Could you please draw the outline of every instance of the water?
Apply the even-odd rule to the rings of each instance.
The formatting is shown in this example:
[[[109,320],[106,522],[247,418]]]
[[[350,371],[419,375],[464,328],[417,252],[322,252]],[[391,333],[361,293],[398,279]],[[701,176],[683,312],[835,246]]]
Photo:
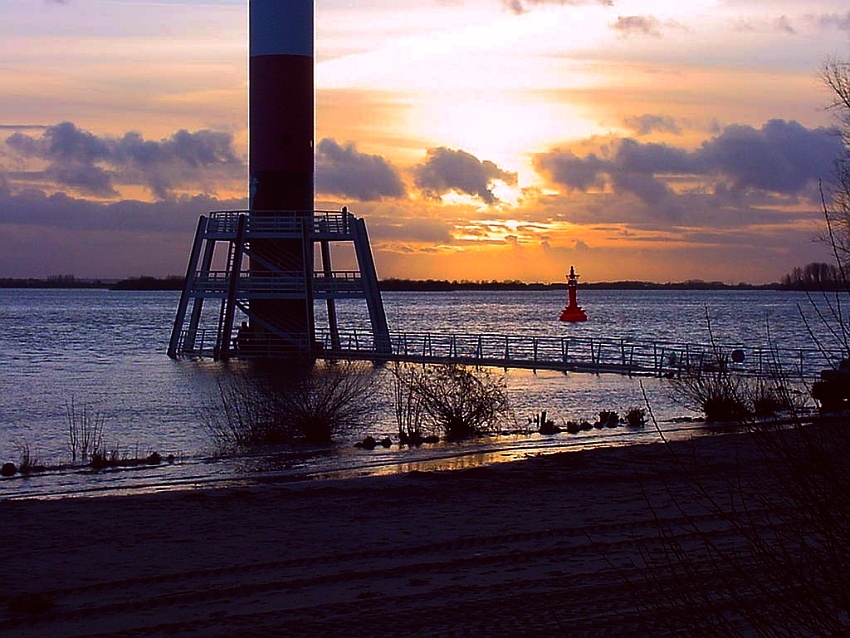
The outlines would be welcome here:
[[[436,462],[461,464],[536,453],[553,448],[631,443],[656,436],[652,431],[605,430],[574,436],[514,436],[460,445],[443,445],[415,450],[356,451],[351,444],[365,435],[393,435],[395,427],[390,408],[377,410],[372,421],[361,429],[343,433],[337,445],[329,449],[288,451],[251,457],[212,459],[213,444],[198,411],[216,398],[218,376],[228,373],[228,366],[210,361],[172,361],[165,355],[179,292],[116,292],[104,290],[35,290],[1,289],[0,294],[0,461],[17,461],[25,448],[43,463],[54,466],[68,462],[68,410],[71,403],[103,418],[105,446],[136,457],[155,452],[176,457],[177,462],[159,467],[92,474],[66,470],[29,478],[0,481],[0,496],[66,494],[105,489],[163,489],[206,482],[243,480],[259,474],[292,477],[340,471],[380,472],[431,466]],[[556,320],[566,293],[557,291],[422,293],[385,293],[384,302],[391,330],[593,337],[676,342],[738,344],[810,348],[813,343],[797,306],[813,317],[809,299],[802,293],[763,291],[580,291],[580,302],[591,318],[584,324],[565,324]],[[645,393],[662,428],[673,435],[701,427],[676,420],[695,413],[671,401],[665,380],[575,373],[508,371],[507,381],[519,428],[535,413],[545,409],[556,421],[594,419],[600,410],[620,410],[643,405]],[[360,304],[341,303],[338,309],[342,325],[365,325],[365,311]],[[811,320],[821,339],[828,340],[821,321]]]

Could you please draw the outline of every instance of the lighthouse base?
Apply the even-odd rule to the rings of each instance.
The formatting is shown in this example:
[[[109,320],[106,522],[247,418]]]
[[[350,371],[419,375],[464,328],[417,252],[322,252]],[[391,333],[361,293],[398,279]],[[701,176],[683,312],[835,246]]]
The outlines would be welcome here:
[[[567,306],[562,311],[559,317],[559,321],[572,322],[576,322],[587,321],[588,319],[587,315],[580,306]]]

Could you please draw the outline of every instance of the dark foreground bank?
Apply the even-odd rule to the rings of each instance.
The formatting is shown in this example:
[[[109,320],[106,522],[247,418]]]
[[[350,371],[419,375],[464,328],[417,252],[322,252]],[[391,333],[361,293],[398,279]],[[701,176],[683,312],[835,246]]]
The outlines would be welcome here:
[[[701,552],[697,529],[709,530],[721,544],[742,543],[726,515],[737,508],[729,499],[730,487],[769,475],[771,460],[750,435],[727,435],[686,442],[573,452],[466,470],[292,484],[274,483],[118,497],[0,502],[3,531],[0,558],[5,580],[0,596],[0,633],[4,636],[329,636],[664,636],[663,619],[669,620],[670,574],[646,567],[647,556],[662,556],[669,545],[658,532],[665,528],[694,552]],[[718,570],[703,562],[707,574],[686,573],[686,580],[724,585]],[[682,627],[699,612],[689,609],[678,621]],[[721,510],[705,507],[705,494],[715,499]]]

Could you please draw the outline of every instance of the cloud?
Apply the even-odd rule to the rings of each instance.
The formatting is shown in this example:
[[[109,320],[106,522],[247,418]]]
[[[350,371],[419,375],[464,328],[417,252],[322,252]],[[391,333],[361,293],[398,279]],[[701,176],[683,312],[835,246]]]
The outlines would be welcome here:
[[[776,30],[790,34],[797,34],[796,30],[791,23],[790,19],[785,15],[779,17],[774,20],[773,25]]]
[[[714,172],[728,176],[736,189],[754,188],[786,194],[796,194],[801,192],[808,182],[821,178],[828,180],[834,173],[835,162],[844,152],[840,137],[836,129],[807,129],[795,121],[771,120],[759,129],[743,125],[727,126],[719,136],[705,143],[694,155],[698,165],[704,173]]]
[[[640,136],[648,135],[654,132],[670,133],[681,136],[682,132],[674,117],[668,116],[645,114],[645,115],[633,117],[627,117],[623,120],[625,125],[635,131],[636,134]]]
[[[850,31],[850,10],[845,14],[825,14],[817,16],[816,20],[822,27],[831,28],[836,28],[842,31]]]
[[[195,227],[199,216],[212,210],[231,209],[244,209],[247,202],[243,200],[224,200],[202,195],[177,197],[164,202],[145,202],[130,200],[111,202],[101,202],[71,197],[64,193],[47,194],[37,189],[28,189],[15,195],[0,188],[0,225],[32,226],[70,231],[132,231],[155,234],[160,233],[185,232]]]
[[[393,218],[382,217],[378,215],[370,216],[370,227],[374,227],[374,231],[369,233],[375,239],[381,241],[398,241],[433,244],[447,244],[452,242],[451,224],[444,220],[429,218],[424,219],[405,217],[407,213],[403,211]]]
[[[686,174],[693,172],[692,159],[687,151],[666,144],[652,143],[641,143],[631,139],[624,139],[619,141],[616,151],[614,162],[619,171],[649,174],[665,173]]]
[[[525,13],[529,10],[529,6],[533,6],[547,4],[553,4],[556,2],[561,5],[579,6],[588,5],[614,6],[614,0],[502,0],[502,4],[512,12],[518,15]]]
[[[49,128],[49,125],[23,124],[0,124],[0,130],[13,130],[17,131],[26,130],[45,130]]]
[[[808,185],[820,178],[828,179],[834,174],[835,162],[845,152],[836,129],[808,129],[793,121],[771,120],[758,129],[745,125],[730,125],[695,150],[688,150],[664,144],[642,143],[628,138],[615,140],[606,148],[603,156],[592,152],[580,158],[569,150],[555,150],[535,157],[535,166],[540,174],[569,190],[586,191],[610,185],[615,192],[633,194],[645,202],[655,204],[671,193],[668,182],[676,178],[694,178],[705,184],[715,183],[716,192],[734,194],[754,190],[789,196],[802,195]]]
[[[586,191],[595,188],[602,188],[605,183],[604,174],[610,171],[610,163],[591,153],[582,159],[568,150],[564,151],[555,151],[539,156],[535,159],[535,165],[538,172],[549,178],[552,182],[565,186],[570,190]]]
[[[11,277],[42,277],[54,274],[72,274],[82,277],[117,277],[147,275],[161,276],[184,273],[193,235],[199,216],[212,210],[231,209],[245,209],[246,200],[224,200],[206,196],[180,197],[158,202],[124,201],[100,202],[72,197],[63,193],[47,194],[32,188],[15,195],[0,189],[0,271]]]
[[[639,199],[648,204],[658,205],[664,201],[664,200],[671,192],[666,185],[649,174],[623,171],[612,174],[612,183],[616,192],[627,192],[636,195]]]
[[[416,184],[425,194],[434,197],[453,191],[479,197],[488,204],[493,204],[498,200],[492,193],[491,186],[495,180],[510,184],[516,184],[518,175],[501,169],[491,161],[481,161],[473,155],[464,151],[441,147],[429,149],[426,161],[413,169]]]
[[[620,32],[623,36],[638,35],[646,35],[654,37],[660,37],[660,22],[655,17],[649,16],[618,16],[616,22],[611,25],[612,29]]]
[[[228,133],[209,130],[189,131],[179,130],[169,138],[158,141],[145,140],[139,133],[129,132],[119,138],[99,136],[80,129],[69,121],[45,128],[39,137],[17,132],[5,140],[6,154],[19,163],[31,164],[34,159],[42,164],[38,170],[30,168],[16,174],[19,181],[51,179],[58,188],[67,188],[85,195],[107,198],[117,197],[119,185],[141,185],[147,187],[157,199],[167,199],[175,189],[201,184],[205,189],[219,177],[235,179],[245,176],[245,165],[234,150],[232,136]]]
[[[332,139],[326,139],[320,141],[317,148],[317,190],[321,193],[355,198],[361,201],[374,201],[387,197],[394,198],[407,196],[405,186],[396,168],[385,159],[377,155],[370,155],[358,152],[353,142],[342,146]]]

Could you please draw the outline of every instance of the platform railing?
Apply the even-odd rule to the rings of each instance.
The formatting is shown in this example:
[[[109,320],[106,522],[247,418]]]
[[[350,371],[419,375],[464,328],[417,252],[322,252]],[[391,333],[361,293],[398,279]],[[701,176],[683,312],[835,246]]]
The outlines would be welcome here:
[[[392,360],[425,363],[461,364],[488,367],[606,373],[640,376],[674,377],[701,372],[723,369],[746,376],[772,376],[779,375],[811,381],[818,377],[820,370],[839,361],[843,353],[824,353],[816,349],[794,349],[763,346],[721,345],[616,339],[487,334],[463,334],[412,332],[390,332],[391,350],[378,353],[372,331],[355,329],[339,331],[337,344],[329,329],[317,329],[314,353],[319,359]],[[215,334],[207,336],[197,335],[195,353],[199,356],[209,356],[204,344],[215,344]]]
[[[248,296],[260,294],[270,294],[303,293],[305,285],[304,278],[299,274],[290,274],[280,273],[257,275],[247,271],[240,274],[236,287],[237,296]],[[362,288],[360,271],[334,271],[330,273],[316,271],[313,276],[313,288],[318,295],[325,294],[358,293]],[[193,282],[193,292],[217,296],[227,294],[230,282],[229,273],[225,271],[200,271],[195,274]]]
[[[319,211],[310,211],[283,210],[279,211],[257,211],[237,210],[235,211],[214,211],[210,213],[206,231],[208,235],[229,236],[235,235],[239,217],[247,214],[246,233],[248,237],[260,235],[302,234],[306,222],[308,232],[314,235],[329,234],[339,235],[350,233],[351,217],[349,212],[317,210]]]
[[[832,353],[828,360],[818,349],[792,349],[763,346],[723,345],[653,341],[640,342],[624,339],[553,337],[526,335],[421,333],[416,332],[391,332],[392,359],[409,361],[465,364],[508,368],[545,369],[633,375],[672,376],[723,369],[744,375],[764,376],[776,374],[814,380],[822,369],[841,359],[842,353]],[[327,336],[321,333],[316,336],[322,339],[328,357],[334,356],[357,358],[371,349],[370,335],[362,330],[340,333],[340,347],[336,353],[325,343]]]

